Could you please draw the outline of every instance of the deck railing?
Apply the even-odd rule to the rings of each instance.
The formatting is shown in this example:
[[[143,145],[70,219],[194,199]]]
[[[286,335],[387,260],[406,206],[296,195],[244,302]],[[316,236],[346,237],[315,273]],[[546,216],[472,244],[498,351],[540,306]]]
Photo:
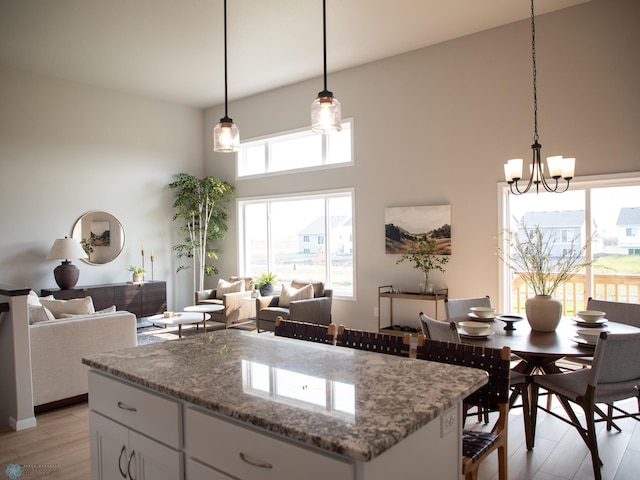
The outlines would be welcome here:
[[[592,297],[600,300],[604,300],[629,303],[640,303],[640,275],[598,274],[594,274]],[[586,274],[575,274],[570,281],[564,284],[555,292],[554,297],[563,302],[563,311],[565,315],[574,315],[576,311],[584,310],[588,299],[586,295]],[[525,313],[525,300],[535,294],[519,275],[512,281],[512,311],[520,313]]]

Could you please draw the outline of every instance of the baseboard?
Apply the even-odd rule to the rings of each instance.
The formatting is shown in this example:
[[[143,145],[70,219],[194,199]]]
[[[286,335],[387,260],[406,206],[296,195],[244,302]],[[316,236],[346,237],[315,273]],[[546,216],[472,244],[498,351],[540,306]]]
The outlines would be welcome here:
[[[82,394],[77,396],[71,397],[64,399],[35,406],[34,409],[35,414],[42,413],[51,410],[64,407],[78,403],[87,402],[88,400],[88,394]]]
[[[24,430],[30,428],[36,427],[37,421],[35,417],[28,418],[18,421],[13,417],[9,417],[9,426],[16,431]]]

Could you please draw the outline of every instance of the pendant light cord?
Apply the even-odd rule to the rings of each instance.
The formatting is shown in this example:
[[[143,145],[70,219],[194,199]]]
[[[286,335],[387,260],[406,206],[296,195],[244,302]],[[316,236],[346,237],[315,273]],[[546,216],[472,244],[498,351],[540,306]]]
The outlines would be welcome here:
[[[228,85],[227,76],[227,2],[228,1],[224,0],[224,80],[225,84],[224,88],[225,96],[225,119],[228,119],[228,112],[227,108],[228,104],[227,95],[227,89]]]
[[[531,19],[532,41],[532,54],[533,76],[533,87],[534,109],[534,127],[535,131],[534,136],[534,142],[537,143],[539,139],[538,128],[538,116],[537,93],[537,78],[536,55],[535,28],[534,1],[535,0],[531,0]]]
[[[326,0],[323,0],[323,51],[324,73],[324,91],[327,92],[327,54],[326,31]]]

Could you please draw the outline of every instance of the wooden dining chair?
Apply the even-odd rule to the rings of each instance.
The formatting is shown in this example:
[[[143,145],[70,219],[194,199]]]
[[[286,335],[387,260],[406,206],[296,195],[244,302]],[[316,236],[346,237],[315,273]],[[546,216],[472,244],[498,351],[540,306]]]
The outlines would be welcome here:
[[[278,336],[299,339],[319,343],[335,344],[335,338],[336,328],[334,324],[326,325],[316,324],[286,320],[279,316],[276,317],[274,334]]]
[[[411,336],[408,332],[402,336],[385,333],[365,331],[345,328],[343,324],[337,327],[336,345],[351,348],[401,356],[409,356],[410,350]]]
[[[464,399],[465,405],[476,405],[484,410],[497,411],[499,415],[496,425],[492,432],[463,430],[463,457],[462,462],[463,474],[466,480],[477,479],[478,469],[482,461],[497,450],[500,480],[507,480],[508,476],[507,462],[508,458],[507,447],[508,417],[510,389],[510,347],[498,349],[467,344],[444,342],[427,339],[422,336],[418,340],[417,355],[418,359],[482,369],[488,372],[488,383]]]
[[[568,372],[533,376],[531,394],[532,411],[529,417],[533,434],[527,444],[528,450],[534,447],[537,410],[541,409],[576,428],[590,450],[595,479],[600,480],[602,462],[599,456],[595,428],[595,422],[605,421],[609,424],[612,420],[630,417],[640,421],[640,333],[616,334],[601,332],[595,350],[592,367]],[[610,417],[601,410],[597,404],[611,405],[616,401],[623,400],[636,397],[638,404],[638,413],[631,413]],[[537,405],[538,394],[540,387],[556,395],[569,418],[562,416],[546,408]],[[577,405],[583,410],[585,427],[579,420],[572,406]]]
[[[492,307],[490,298],[488,295],[484,297],[466,298],[453,299],[449,298],[445,298],[445,314],[447,319],[466,317],[470,310],[471,307]]]

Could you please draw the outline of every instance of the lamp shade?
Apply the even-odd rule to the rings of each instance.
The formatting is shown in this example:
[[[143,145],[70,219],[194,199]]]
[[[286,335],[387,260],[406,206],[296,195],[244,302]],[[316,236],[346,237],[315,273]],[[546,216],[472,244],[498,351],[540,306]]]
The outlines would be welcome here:
[[[49,260],[60,259],[68,260],[66,259],[89,258],[77,240],[73,238],[66,237],[61,239],[56,239],[49,252],[45,258]]]

